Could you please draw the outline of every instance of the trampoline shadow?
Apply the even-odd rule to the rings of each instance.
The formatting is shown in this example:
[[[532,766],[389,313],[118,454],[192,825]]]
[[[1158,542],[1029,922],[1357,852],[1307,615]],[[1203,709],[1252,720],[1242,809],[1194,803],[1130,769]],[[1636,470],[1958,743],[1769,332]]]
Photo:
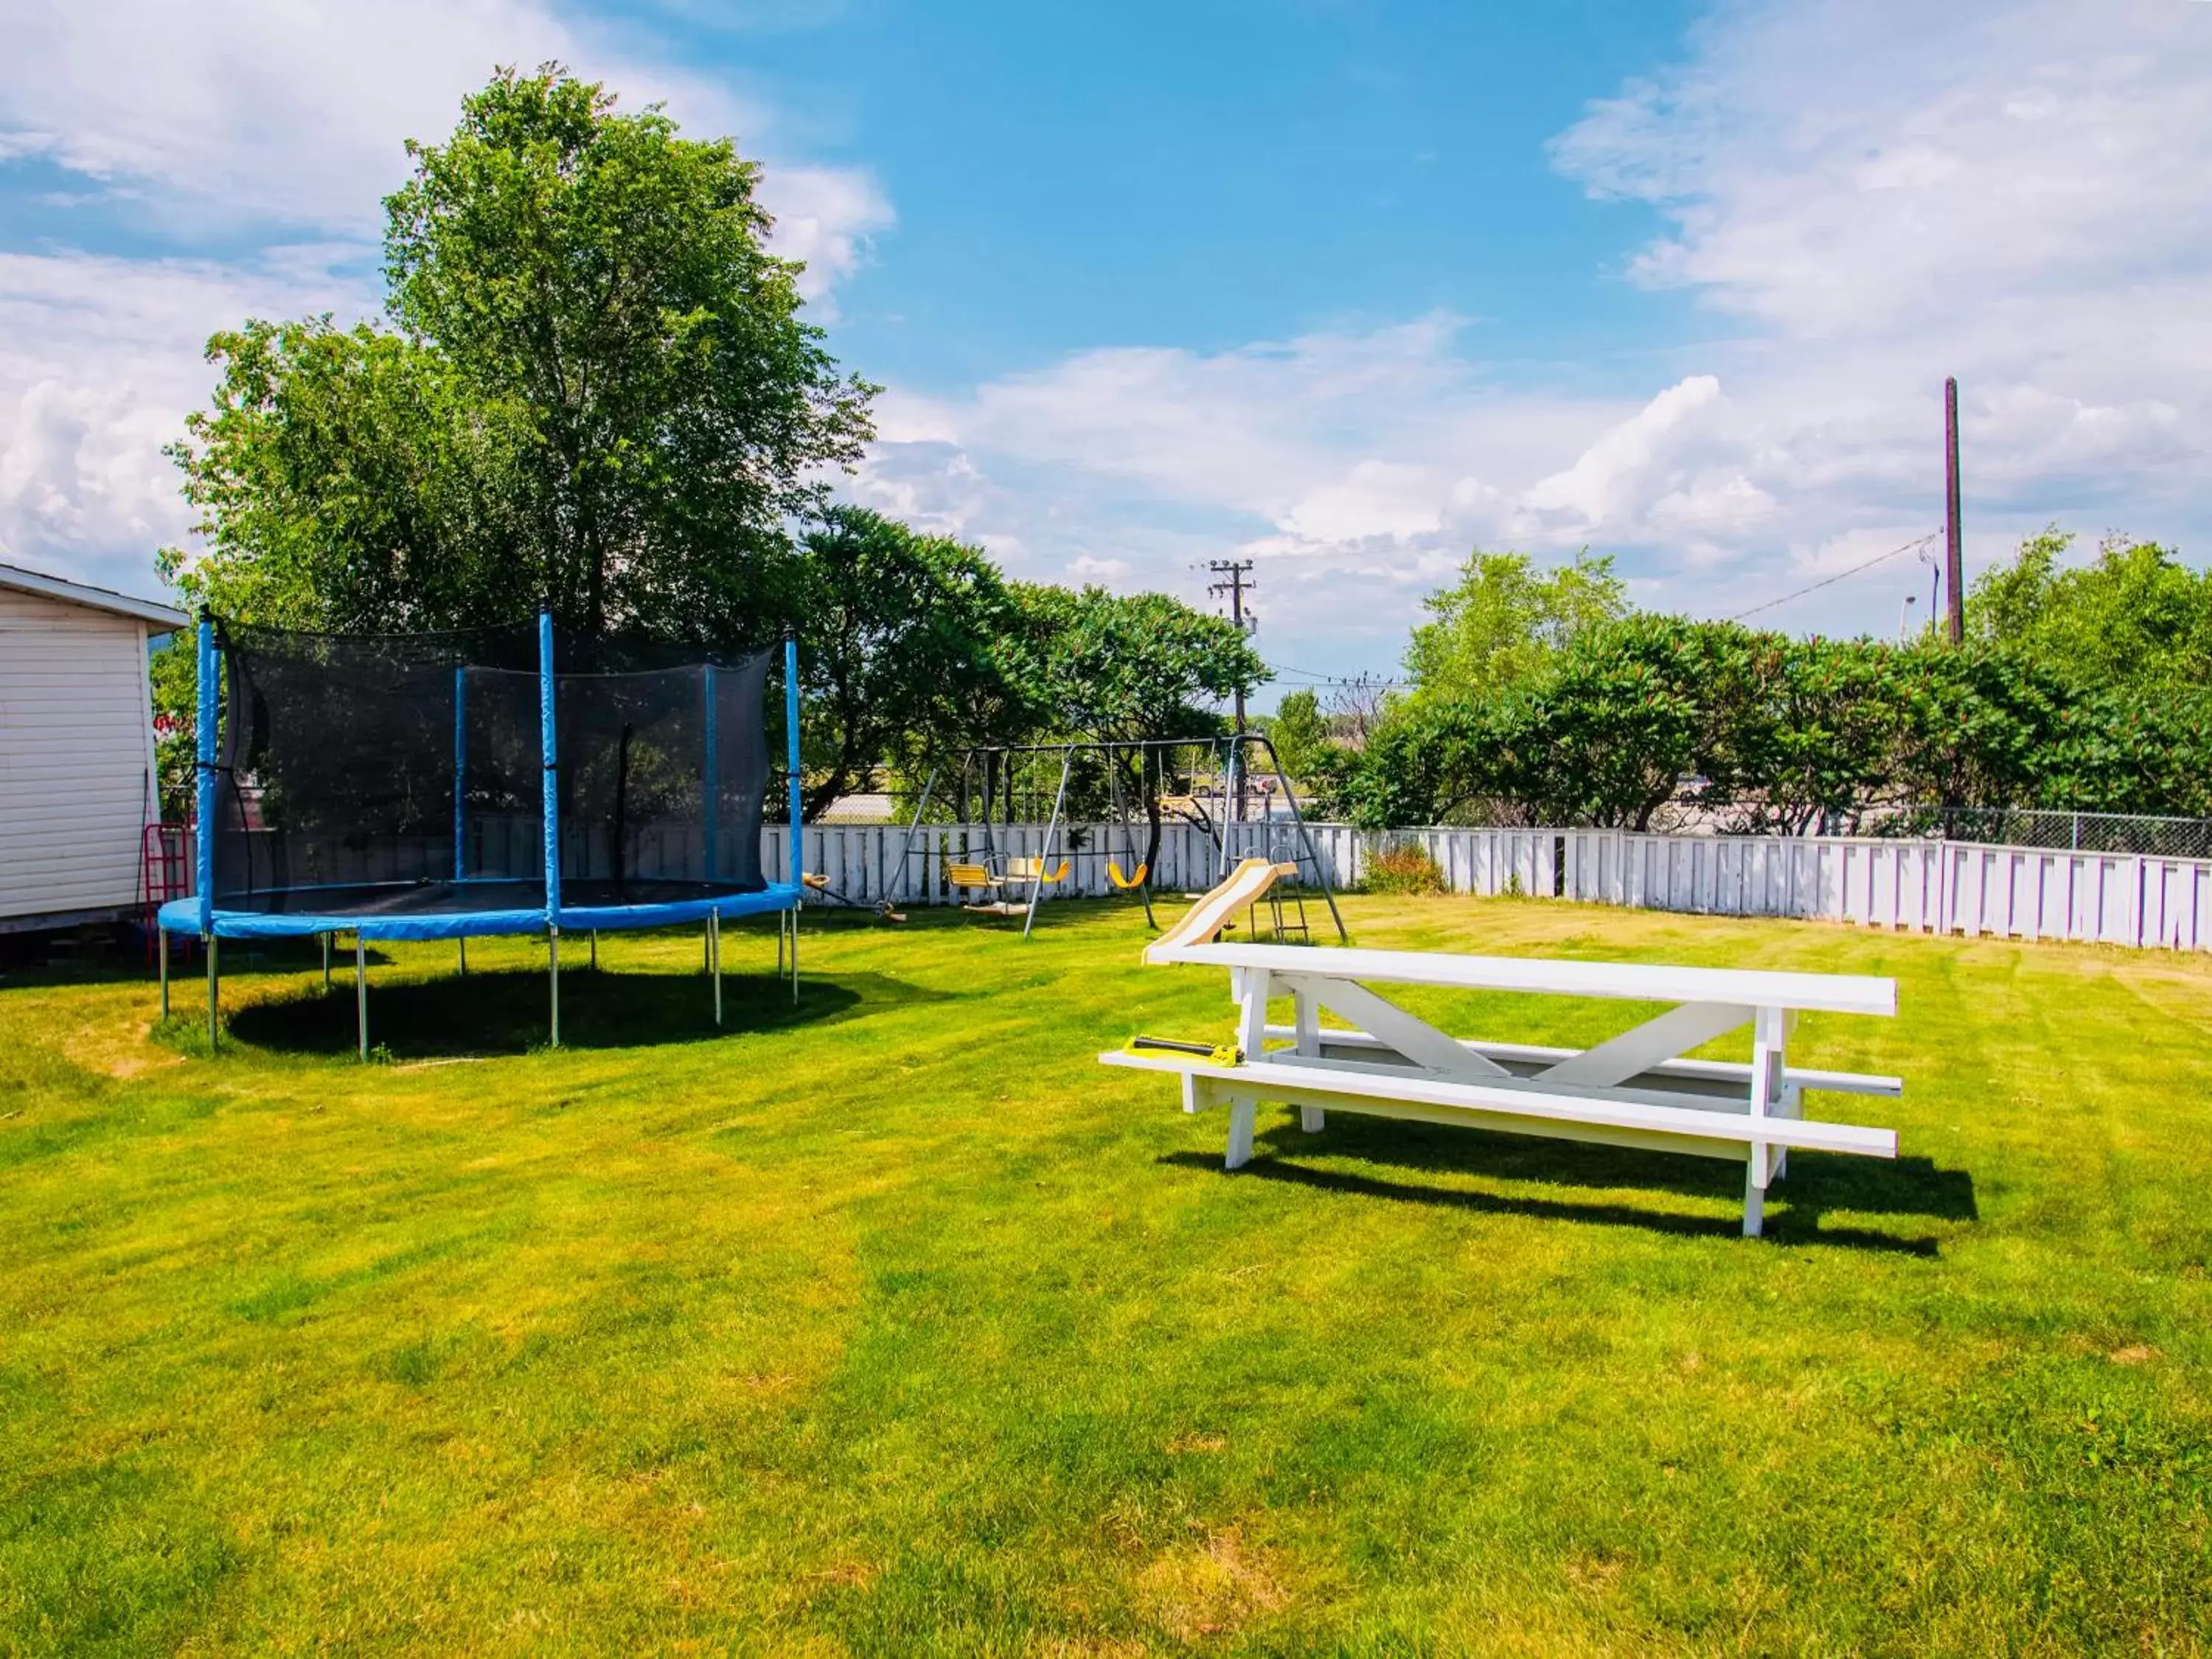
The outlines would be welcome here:
[[[562,1039],[565,1048],[599,1049],[650,1047],[835,1023],[943,995],[884,975],[862,973],[803,981],[796,1004],[785,981],[761,975],[726,976],[722,1022],[714,1024],[710,982],[700,973],[604,972],[586,969],[563,972],[561,988]],[[398,1060],[520,1054],[547,1045],[549,985],[543,971],[503,970],[369,986],[368,1032],[371,1046]],[[333,1057],[352,1056],[359,1041],[354,987],[343,979],[331,988],[256,1002],[231,1015],[226,1029],[234,1040],[272,1052]]]
[[[1255,1149],[1265,1153],[1236,1174],[1398,1202],[1623,1226],[1676,1236],[1737,1237],[1741,1216],[1689,1215],[1594,1195],[1632,1188],[1740,1205],[1745,1180],[1740,1164],[1626,1148],[1369,1120],[1346,1115],[1333,1116],[1320,1136],[1308,1135],[1287,1120],[1257,1138]],[[1921,1157],[1875,1160],[1797,1151],[1790,1156],[1788,1176],[1770,1190],[1764,1233],[1768,1239],[1924,1256],[1938,1255],[1936,1242],[1852,1224],[1827,1224],[1833,1212],[1973,1222],[1979,1215],[1972,1175]],[[1412,1176],[1463,1175],[1593,1191],[1588,1198],[1472,1190],[1370,1172],[1317,1168],[1295,1160],[1316,1152],[1406,1171]],[[1163,1157],[1162,1163],[1219,1171],[1218,1155],[1180,1152]]]

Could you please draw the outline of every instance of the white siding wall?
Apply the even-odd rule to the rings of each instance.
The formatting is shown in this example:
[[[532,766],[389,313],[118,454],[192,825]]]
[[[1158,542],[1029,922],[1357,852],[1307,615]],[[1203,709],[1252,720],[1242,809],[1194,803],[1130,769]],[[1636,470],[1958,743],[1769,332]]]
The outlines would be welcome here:
[[[0,920],[130,906],[138,896],[143,826],[148,818],[154,754],[146,667],[147,626],[134,619],[0,587]]]

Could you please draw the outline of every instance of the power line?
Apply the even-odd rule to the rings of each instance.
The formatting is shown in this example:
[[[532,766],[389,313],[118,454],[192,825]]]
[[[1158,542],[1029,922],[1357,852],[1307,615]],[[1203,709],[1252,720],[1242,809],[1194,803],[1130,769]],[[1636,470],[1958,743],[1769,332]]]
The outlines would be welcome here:
[[[1923,547],[1945,533],[1939,530],[1923,536],[1867,561],[1793,592],[1751,607],[1729,617],[1729,621],[1740,621],[1750,616],[1785,604],[1854,575],[1905,553]]]
[[[1387,689],[1398,689],[1408,685],[1410,682],[1384,678],[1377,674],[1334,675],[1317,671],[1310,671],[1290,665],[1272,663],[1267,665],[1277,675],[1295,676],[1302,679],[1322,685],[1367,685]]]

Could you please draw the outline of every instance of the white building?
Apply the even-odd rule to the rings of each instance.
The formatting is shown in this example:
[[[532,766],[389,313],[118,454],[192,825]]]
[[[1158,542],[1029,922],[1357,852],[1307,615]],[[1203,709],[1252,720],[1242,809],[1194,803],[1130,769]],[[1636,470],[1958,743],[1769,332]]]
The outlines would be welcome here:
[[[159,817],[155,740],[148,677],[149,641],[190,625],[186,614],[169,607],[0,563],[0,933],[110,919],[129,913],[141,901],[144,828]]]

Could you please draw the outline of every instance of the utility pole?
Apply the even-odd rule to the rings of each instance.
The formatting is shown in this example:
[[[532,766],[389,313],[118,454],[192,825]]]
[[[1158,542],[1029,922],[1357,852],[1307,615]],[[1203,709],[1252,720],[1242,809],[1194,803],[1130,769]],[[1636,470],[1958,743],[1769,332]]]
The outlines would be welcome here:
[[[1225,580],[1211,584],[1207,592],[1212,596],[1229,595],[1231,618],[1241,632],[1251,632],[1244,605],[1245,595],[1257,586],[1252,580],[1253,560],[1210,560],[1209,572]],[[1232,745],[1233,758],[1227,781],[1231,788],[1230,814],[1234,821],[1243,821],[1242,744]],[[1244,689],[1240,682],[1234,692],[1234,727],[1239,738],[1247,732],[1247,718]]]
[[[1958,412],[1958,380],[1954,377],[1946,380],[1945,394],[1947,489],[1947,550],[1946,576],[1948,634],[1954,646],[1964,642],[1961,509]]]

